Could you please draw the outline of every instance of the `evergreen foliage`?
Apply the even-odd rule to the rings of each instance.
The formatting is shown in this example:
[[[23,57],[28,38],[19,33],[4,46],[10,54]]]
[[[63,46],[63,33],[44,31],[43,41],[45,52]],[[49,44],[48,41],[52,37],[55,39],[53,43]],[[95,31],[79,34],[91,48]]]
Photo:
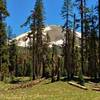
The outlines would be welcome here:
[[[29,46],[25,45],[25,47],[21,47],[17,46],[17,40],[11,35],[11,31],[10,29],[7,35],[7,32],[5,18],[10,15],[9,14],[6,5],[6,0],[0,0],[0,81],[6,80],[10,75],[10,79],[12,83],[15,77],[24,76],[28,76],[32,78],[32,80],[34,80],[40,78],[51,78],[51,82],[59,81],[62,76],[66,78],[66,76],[68,80],[74,80],[78,75],[79,84],[84,85],[85,85],[85,81],[84,76],[88,76],[90,78],[95,80],[96,82],[100,77],[100,6],[100,0],[98,0],[98,7],[89,7],[86,0],[64,0],[63,2],[63,6],[61,10],[61,15],[65,22],[62,28],[62,35],[64,32],[64,42],[62,46],[58,46],[54,45],[50,46],[51,40],[48,33],[44,36],[43,32],[44,32],[45,25],[44,20],[45,19],[44,14],[44,7],[43,0],[36,0],[33,11],[26,21],[22,26],[26,26],[28,24],[30,27],[31,32],[30,32],[26,35],[28,36],[23,38],[24,42],[27,42],[27,39],[29,39]],[[81,37],[77,37],[76,31],[79,29],[81,32]],[[74,9],[78,11],[80,11],[76,13]]]
[[[6,30],[6,25],[4,21],[6,16],[7,17],[8,16],[8,12],[6,8],[6,6],[4,2],[4,0],[0,0],[0,80],[2,81],[6,79],[4,78],[8,76],[9,69],[8,71],[9,61],[8,57],[9,59],[8,52],[7,37]]]

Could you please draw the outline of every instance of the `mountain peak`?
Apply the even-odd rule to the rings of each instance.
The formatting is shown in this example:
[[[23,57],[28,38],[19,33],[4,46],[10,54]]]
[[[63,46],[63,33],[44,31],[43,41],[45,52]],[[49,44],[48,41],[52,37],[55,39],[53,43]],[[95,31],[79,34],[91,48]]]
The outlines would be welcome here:
[[[47,32],[50,38],[50,48],[53,44],[61,46],[63,44],[64,36],[65,38],[64,34],[66,33],[62,32],[62,27],[59,25],[47,25],[44,29],[43,31],[43,35],[46,36]],[[17,41],[18,46],[22,46],[23,47],[28,46],[29,40],[27,37],[28,36],[28,33],[32,32],[30,31],[28,32],[26,32],[20,35],[15,38]],[[81,33],[77,32],[76,31],[76,36],[79,38],[81,38]],[[27,38],[27,41],[26,39]]]

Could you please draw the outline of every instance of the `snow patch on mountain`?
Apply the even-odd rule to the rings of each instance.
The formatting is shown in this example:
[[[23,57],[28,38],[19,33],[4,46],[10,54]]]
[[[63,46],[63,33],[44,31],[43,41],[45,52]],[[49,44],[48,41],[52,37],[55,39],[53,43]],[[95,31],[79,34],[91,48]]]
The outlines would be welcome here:
[[[52,47],[52,45],[62,46],[63,42],[63,40],[61,39],[57,41],[54,41],[50,42],[49,48],[50,47]]]
[[[45,35],[46,37],[47,32],[53,29],[50,28],[52,27],[46,26],[48,27],[45,27],[43,31],[43,35]]]
[[[76,37],[81,38],[81,33],[80,32],[76,32]]]
[[[27,37],[28,33],[32,32],[31,31],[27,31],[29,32],[26,32],[20,35],[15,38],[17,40],[19,40],[25,37]]]
[[[43,31],[43,37],[44,39],[47,33],[48,33],[50,37],[51,40],[50,43],[49,47],[52,47],[53,43],[55,45],[62,46],[62,45],[64,41],[63,42],[64,38],[64,34],[66,33],[62,33],[62,29],[61,26],[53,25],[48,25],[50,26],[46,26]],[[28,31],[30,32],[26,32],[20,35],[15,38],[17,41],[17,45],[20,46],[24,47],[29,45],[29,41],[30,41],[28,37],[27,38],[28,34],[29,33],[32,31]],[[81,38],[81,33],[80,32],[76,32],[76,37]]]

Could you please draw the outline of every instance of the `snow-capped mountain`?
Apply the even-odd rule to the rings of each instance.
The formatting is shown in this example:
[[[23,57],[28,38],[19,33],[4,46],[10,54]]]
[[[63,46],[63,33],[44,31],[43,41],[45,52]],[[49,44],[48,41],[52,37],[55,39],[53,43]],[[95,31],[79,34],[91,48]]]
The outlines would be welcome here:
[[[53,25],[48,25],[50,26],[46,26],[43,31],[43,36],[45,37],[47,33],[48,33],[48,34],[50,38],[50,43],[49,47],[52,47],[53,44],[60,46],[64,43],[63,42],[65,35],[64,37],[64,32],[62,32],[62,27],[61,26]],[[23,47],[28,46],[29,40],[29,38],[27,38],[28,34],[29,33],[31,33],[29,32],[31,31],[27,32],[20,35],[15,38],[17,41],[18,46],[22,46]],[[81,33],[77,32],[76,31],[76,36],[77,38],[81,38]]]

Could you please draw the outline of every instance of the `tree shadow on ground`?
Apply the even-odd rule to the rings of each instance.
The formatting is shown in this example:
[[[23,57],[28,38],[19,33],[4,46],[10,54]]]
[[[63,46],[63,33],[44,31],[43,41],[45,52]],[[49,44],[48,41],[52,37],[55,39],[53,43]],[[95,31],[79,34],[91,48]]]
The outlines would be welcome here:
[[[26,83],[32,80],[28,79],[26,80],[22,80],[22,78],[17,78],[15,79],[10,82],[11,84],[15,84]]]
[[[96,79],[88,77],[86,78],[84,78],[85,83],[93,82],[94,83],[100,83],[100,79]],[[69,79],[66,77],[59,79],[64,82],[68,81],[72,81],[79,82],[80,81],[78,77],[74,77],[73,79]]]

